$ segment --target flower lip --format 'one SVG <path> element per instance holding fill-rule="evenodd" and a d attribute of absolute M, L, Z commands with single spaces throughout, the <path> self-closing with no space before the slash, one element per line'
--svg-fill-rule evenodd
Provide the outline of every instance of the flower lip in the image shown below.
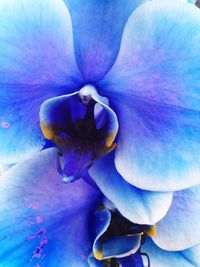
<path fill-rule="evenodd" d="M 63 176 L 65 182 L 71 182 L 84 176 L 93 163 L 94 160 L 107 154 L 113 150 L 116 146 L 114 141 L 118 131 L 118 122 L 117 117 L 113 110 L 108 105 L 108 99 L 99 95 L 96 89 L 93 85 L 88 84 L 79 91 L 72 94 L 54 98 L 48 100 L 43 103 L 40 110 L 40 118 L 41 128 L 45 137 L 52 140 L 59 149 L 60 155 L 57 164 L 59 173 Z M 60 161 L 62 156 L 64 160 L 64 166 Z"/>
<path fill-rule="evenodd" d="M 100 260 L 110 259 L 114 257 L 117 258 L 123 258 L 138 252 L 141 253 L 140 250 L 141 247 L 145 242 L 147 236 L 151 237 L 155 235 L 156 231 L 156 225 L 141 225 L 135 224 L 129 221 L 125 218 L 120 215 L 117 211 L 113 212 L 103 209 L 104 210 L 97 211 L 96 214 L 97 236 L 94 242 L 93 247 L 93 254 L 95 259 Z"/>

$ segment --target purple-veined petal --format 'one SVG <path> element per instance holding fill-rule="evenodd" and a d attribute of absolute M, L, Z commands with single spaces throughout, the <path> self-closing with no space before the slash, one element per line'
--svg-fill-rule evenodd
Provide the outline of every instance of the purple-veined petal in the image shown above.
<path fill-rule="evenodd" d="M 100 85 L 102 91 L 113 103 L 112 107 L 118 116 L 120 128 L 115 163 L 118 170 L 127 181 L 142 189 L 163 191 L 180 190 L 199 183 L 200 179 L 200 122 L 200 94 L 199 90 L 200 84 L 199 70 L 200 66 L 200 11 L 193 5 L 176 1 L 154 1 L 145 2 L 131 16 L 127 24 L 123 35 L 121 47 L 117 60 L 105 79 Z"/>
<path fill-rule="evenodd" d="M 65 4 L 60 0 L 37 1 L 33 0 L 27 1 L 26 0 L 12 1 L 0 0 L 0 6 L 0 100 L 0 162 L 8 164 L 13 163 L 28 156 L 28 154 L 37 151 L 43 147 L 44 143 L 44 139 L 39 126 L 39 108 L 42 102 L 51 97 L 62 94 L 71 92 L 80 85 L 80 75 L 74 55 L 72 28 L 70 16 Z"/>
<path fill-rule="evenodd" d="M 196 245 L 196 246 L 186 250 L 180 251 L 166 251 L 161 249 L 154 244 L 152 240 L 148 239 L 145 243 L 144 245 L 141 249 L 141 251 L 147 253 L 149 257 L 151 266 L 155 267 L 159 266 L 160 267 L 172 267 L 176 266 L 187 267 L 199 267 L 200 265 L 200 244 Z M 143 260 L 145 264 L 146 262 L 146 257 L 143 257 Z"/>
<path fill-rule="evenodd" d="M 106 197 L 112 201 L 121 214 L 129 220 L 135 223 L 142 224 L 153 224 L 155 223 L 165 216 L 171 204 L 173 194 L 170 192 L 157 192 L 142 190 L 137 188 L 125 181 L 115 168 L 113 154 L 110 154 L 96 161 L 89 171 L 92 178 L 103 193 Z"/>
<path fill-rule="evenodd" d="M 87 258 L 91 252 L 92 240 L 90 240 L 89 223 L 89 214 L 96 206 L 99 194 L 97 190 L 87 184 L 82 180 L 67 185 L 62 182 L 62 179 L 56 171 L 56 165 L 55 161 L 56 149 L 46 149 L 28 160 L 13 167 L 7 171 L 5 175 L 0 177 L 0 211 L 1 215 L 0 220 L 0 243 L 1 247 L 0 256 L 0 261 L 1 265 L 7 267 L 11 266 L 15 267 L 22 266 L 43 266 L 54 267 L 58 265 L 62 267 L 68 265 L 74 267 L 81 266 L 88 267 Z"/>
<path fill-rule="evenodd" d="M 181 250 L 189 248 L 195 245 L 200 242 L 200 185 L 188 189 L 180 191 L 175 192 L 173 197 L 172 204 L 166 216 L 162 220 L 157 223 L 157 233 L 153 241 L 160 247 L 167 250 Z"/>
<path fill-rule="evenodd" d="M 125 4 L 123 0 L 103 0 L 99 1 L 93 0 L 84 0 L 84 5 L 82 0 L 64 0 L 69 9 L 72 19 L 74 37 L 76 57 L 80 69 L 85 79 L 89 82 L 93 82 L 101 79 L 113 64 L 117 56 L 119 50 L 122 32 L 123 32 L 125 24 L 132 11 L 138 6 L 146 0 L 127 0 Z"/>

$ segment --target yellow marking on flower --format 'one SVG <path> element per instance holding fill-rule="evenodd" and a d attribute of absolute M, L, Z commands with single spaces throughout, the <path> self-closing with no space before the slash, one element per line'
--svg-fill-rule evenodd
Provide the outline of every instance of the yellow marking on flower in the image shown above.
<path fill-rule="evenodd" d="M 52 126 L 46 124 L 45 122 L 41 121 L 40 122 L 40 127 L 43 133 L 43 134 L 45 137 L 46 138 L 50 140 L 54 140 L 52 139 L 54 138 L 56 134 L 55 131 Z"/>
<path fill-rule="evenodd" d="M 153 226 L 149 226 L 151 227 L 147 230 L 145 232 L 148 236 L 152 238 L 156 236 L 156 225 L 151 225 Z"/>
<path fill-rule="evenodd" d="M 115 138 L 117 133 L 109 133 L 107 137 L 106 138 L 106 146 L 109 147 L 111 146 L 114 141 Z"/>
<path fill-rule="evenodd" d="M 103 259 L 103 251 L 102 250 L 98 250 L 94 252 L 93 252 L 95 259 L 99 260 L 99 261 Z"/>

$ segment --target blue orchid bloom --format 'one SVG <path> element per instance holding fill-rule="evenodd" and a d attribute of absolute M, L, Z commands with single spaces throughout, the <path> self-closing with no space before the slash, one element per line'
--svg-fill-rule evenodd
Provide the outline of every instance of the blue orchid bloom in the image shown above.
<path fill-rule="evenodd" d="M 59 266 L 84 266 L 102 263 L 92 249 L 98 247 L 99 238 L 90 236 L 87 231 L 92 212 L 96 209 L 100 193 L 97 189 L 85 184 L 83 180 L 95 187 L 94 183 L 120 212 L 120 216 L 126 218 L 134 225 L 140 225 L 138 234 L 130 232 L 139 241 L 125 252 L 117 254 L 107 254 L 105 259 L 120 255 L 127 256 L 118 262 L 126 267 L 134 261 L 141 261 L 141 254 L 137 253 L 141 246 L 141 236 L 145 234 L 144 226 L 157 224 L 157 234 L 152 240 L 145 242 L 144 247 L 153 259 L 157 253 L 163 255 L 153 260 L 157 267 L 161 257 L 166 257 L 166 266 L 170 266 L 167 261 L 170 254 L 176 263 L 180 257 L 181 267 L 196 259 L 200 240 L 198 185 L 200 181 L 199 164 L 200 133 L 199 120 L 199 71 L 200 12 L 193 4 L 176 1 L 125 1 L 104 1 L 86 0 L 83 5 L 80 1 L 62 0 L 10 1 L 1 0 L 0 11 L 0 76 L 1 89 L 0 154 L 2 164 L 12 164 L 30 157 L 30 163 L 21 163 L 9 171 L 2 180 L 1 193 L 1 215 L 0 224 L 3 229 L 1 239 L 3 243 L 0 258 L 3 266 L 22 266 L 33 265 L 56 266 L 59 261 Z M 58 153 L 50 163 L 40 152 L 34 160 L 31 155 L 47 146 L 46 139 L 51 140 L 58 149 Z M 63 176 L 64 183 L 75 182 L 67 185 L 61 184 L 57 171 Z M 111 213 L 107 211 L 108 217 L 112 218 Z M 107 220 L 107 224 L 111 224 L 112 220 Z M 52 163 L 57 161 L 57 167 Z"/>
<path fill-rule="evenodd" d="M 167 214 L 156 226 L 140 225 L 132 222 L 123 217 L 109 201 L 105 201 L 101 192 L 81 179 L 67 185 L 63 183 L 56 169 L 55 161 L 57 154 L 56 148 L 49 148 L 16 165 L 5 172 L 1 179 L 0 196 L 0 223 L 1 227 L 0 236 L 0 266 L 7 267 L 30 266 L 53 267 L 57 266 L 64 267 L 99 267 L 108 266 L 137 267 L 151 266 L 168 267 L 181 266 L 185 267 L 200 266 L 200 240 L 199 236 L 200 206 L 200 186 L 174 193 L 172 204 Z"/>
<path fill-rule="evenodd" d="M 1 162 L 8 164 L 19 161 L 44 147 L 46 142 L 42 132 L 46 138 L 52 140 L 59 150 L 58 159 L 58 171 L 62 174 L 64 183 L 71 182 L 87 175 L 88 171 L 102 192 L 112 201 L 125 217 L 136 223 L 154 224 L 165 215 L 171 204 L 172 195 L 169 191 L 180 190 L 199 184 L 199 149 L 200 145 L 199 138 L 199 100 L 198 96 L 199 76 L 196 71 L 199 67 L 199 24 L 200 16 L 198 8 L 189 3 L 174 2 L 148 1 L 139 6 L 142 1 L 127 1 L 126 5 L 121 1 L 85 1 L 83 6 L 80 1 L 43 1 L 2 1 L 0 8 L 0 35 L 1 125 L 0 130 Z M 133 215 L 132 209 L 138 210 Z M 104 156 L 110 153 L 110 157 Z"/>

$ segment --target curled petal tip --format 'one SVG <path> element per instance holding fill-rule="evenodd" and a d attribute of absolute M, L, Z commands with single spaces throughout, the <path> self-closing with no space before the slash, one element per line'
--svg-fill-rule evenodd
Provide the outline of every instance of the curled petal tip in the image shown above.
<path fill-rule="evenodd" d="M 99 251 L 95 251 L 94 254 L 95 259 L 99 260 L 99 261 L 103 259 L 103 254 L 102 250 L 97 250 Z"/>
<path fill-rule="evenodd" d="M 46 125 L 48 124 L 46 124 L 42 121 L 40 121 L 40 127 L 42 131 L 42 132 L 46 139 L 47 137 L 48 140 L 52 140 L 54 136 L 54 134 L 51 128 Z"/>

